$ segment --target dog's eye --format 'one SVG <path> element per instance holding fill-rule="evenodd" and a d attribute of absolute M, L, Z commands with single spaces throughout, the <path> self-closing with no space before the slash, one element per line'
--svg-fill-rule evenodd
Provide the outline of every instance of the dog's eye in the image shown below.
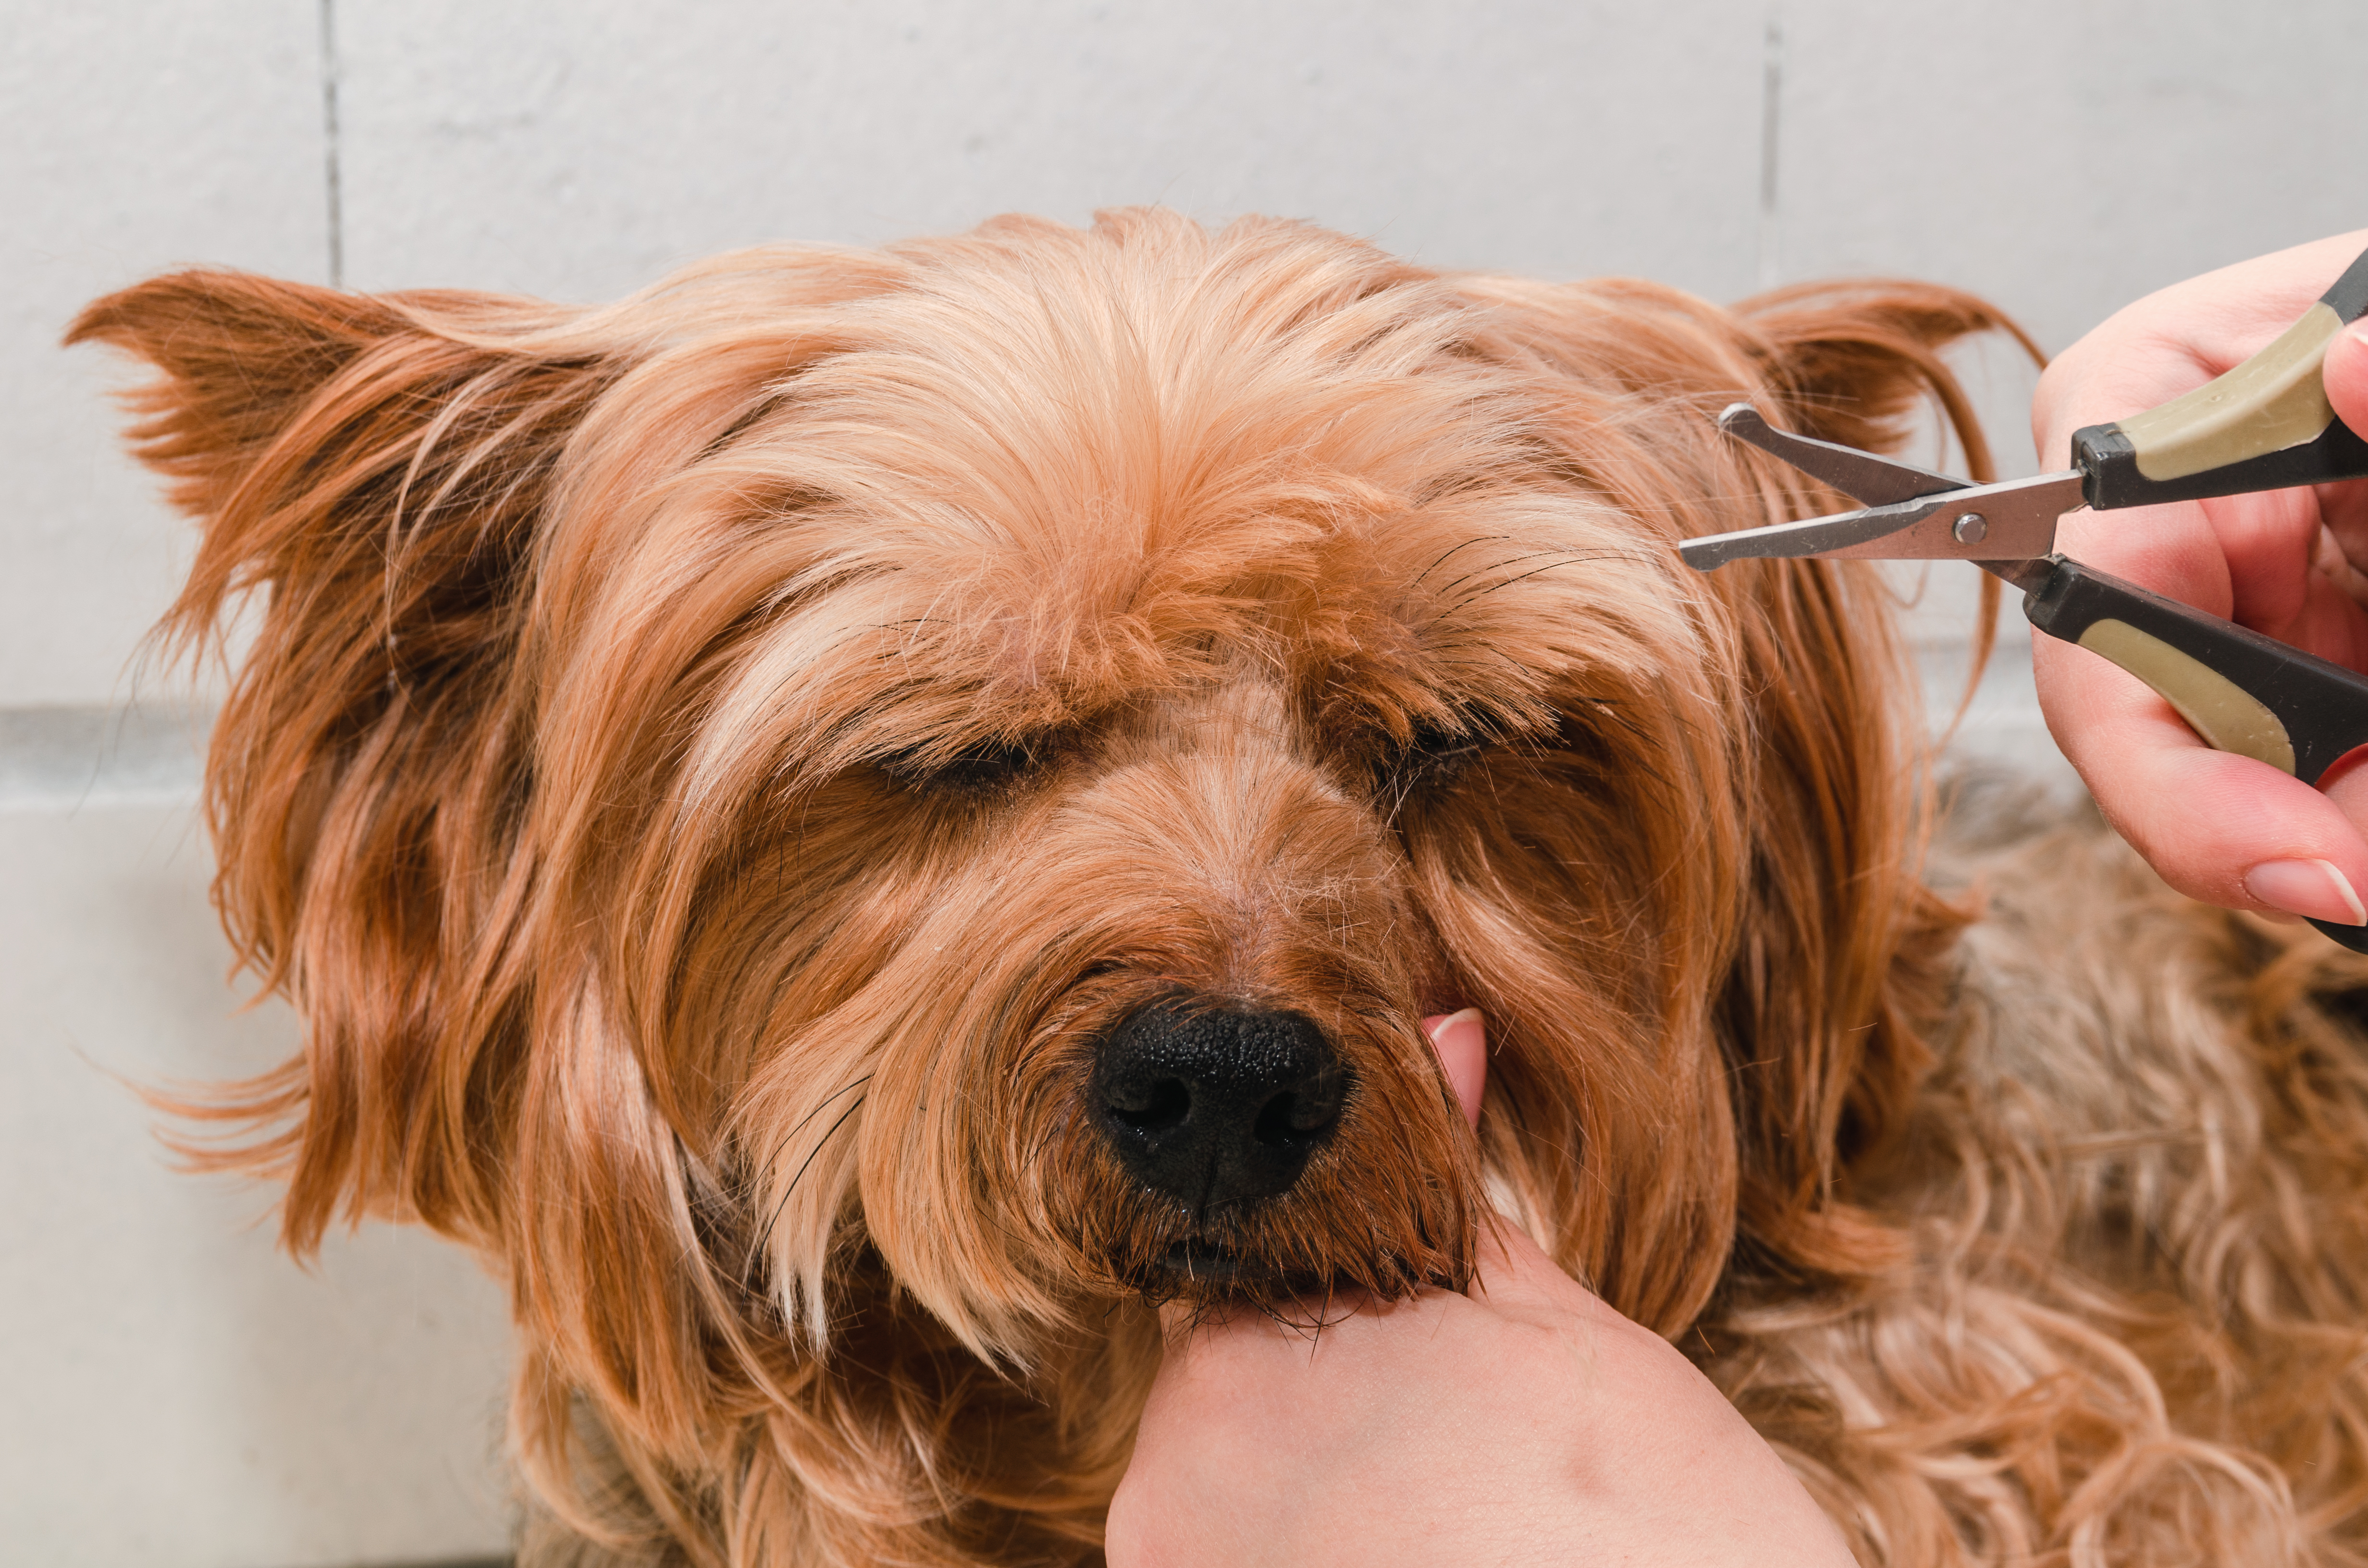
<path fill-rule="evenodd" d="M 1462 771 L 1486 744 L 1487 735 L 1475 726 L 1427 718 L 1415 723 L 1407 739 L 1385 744 L 1374 765 L 1374 783 L 1377 793 L 1403 795 L 1417 789 L 1443 785 Z"/>
<path fill-rule="evenodd" d="M 1054 745 L 1043 737 L 996 737 L 946 753 L 920 747 L 883 758 L 882 766 L 893 777 L 911 786 L 954 794 L 987 795 L 1010 788 L 1042 767 L 1053 756 Z"/>

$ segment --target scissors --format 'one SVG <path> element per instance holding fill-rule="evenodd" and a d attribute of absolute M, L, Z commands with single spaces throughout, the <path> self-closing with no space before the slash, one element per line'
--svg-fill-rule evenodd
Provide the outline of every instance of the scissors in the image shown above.
<path fill-rule="evenodd" d="M 2099 511 L 2293 487 L 2368 475 L 2368 442 L 2335 417 L 2321 381 L 2326 345 L 2368 308 L 2368 253 L 2363 253 L 2298 321 L 2257 354 L 2207 384 L 2144 413 L 2074 433 L 2072 470 L 1982 486 L 1847 447 L 1773 429 L 1749 403 L 1734 403 L 1720 415 L 1719 427 L 1865 505 L 1857 511 L 1690 540 L 1679 546 L 1684 561 L 1704 572 L 1738 558 L 1966 560 L 2024 591 L 2023 613 L 2039 632 L 2090 649 L 2160 693 L 2208 745 L 2263 761 L 2312 784 L 2368 736 L 2368 677 L 2084 565 L 2055 551 L 2058 518 L 2084 506 Z M 2310 923 L 2347 949 L 2368 953 L 2368 928 Z"/>

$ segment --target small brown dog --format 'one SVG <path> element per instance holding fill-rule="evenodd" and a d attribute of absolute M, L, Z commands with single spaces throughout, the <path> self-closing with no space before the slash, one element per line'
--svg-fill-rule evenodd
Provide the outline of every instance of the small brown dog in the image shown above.
<path fill-rule="evenodd" d="M 195 642 L 249 597 L 261 610 L 208 770 L 221 910 L 244 954 L 304 1019 L 302 1058 L 202 1108 L 232 1130 L 212 1158 L 286 1180 L 285 1235 L 301 1252 L 344 1214 L 424 1221 L 506 1270 L 521 1342 L 514 1424 L 544 1559 L 746 1564 L 1089 1562 L 1160 1352 L 1152 1302 L 1457 1285 L 1493 1204 L 1624 1312 L 1682 1344 L 1789 1460 L 1869 1563 L 2368 1562 L 2368 1057 L 2351 1014 L 2368 969 L 2326 941 L 2180 903 L 2095 831 L 2027 828 L 1994 802 L 1960 803 L 1938 871 L 1925 862 L 1915 735 L 1879 581 L 1824 562 L 1684 569 L 1673 541 L 1840 505 L 1713 432 L 1710 413 L 1748 395 L 1799 430 L 1872 447 L 1927 392 L 1967 420 L 1938 347 L 2000 320 L 1964 294 L 1904 284 L 1783 290 L 1727 312 L 1661 288 L 1438 275 L 1311 227 L 1123 211 L 1085 232 L 1022 219 L 879 253 L 773 248 L 723 257 L 605 310 L 450 292 L 363 297 L 220 272 L 170 275 L 95 303 L 74 329 L 153 362 L 135 439 L 206 533 L 171 631 Z M 1468 1133 L 1415 1020 L 1480 1006 L 1495 1046 L 1480 1135 Z"/>

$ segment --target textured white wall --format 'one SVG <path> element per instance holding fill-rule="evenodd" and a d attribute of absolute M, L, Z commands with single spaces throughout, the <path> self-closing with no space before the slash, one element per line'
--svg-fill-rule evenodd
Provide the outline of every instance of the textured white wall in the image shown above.
<path fill-rule="evenodd" d="M 287 1564 L 413 1560 L 500 1549 L 507 1508 L 494 1453 L 504 1354 L 498 1294 L 463 1260 L 419 1238 L 381 1229 L 341 1242 L 312 1277 L 270 1252 L 260 1194 L 169 1175 L 123 1079 L 248 1071 L 288 1048 L 290 1022 L 274 1008 L 238 1016 L 202 892 L 206 859 L 188 811 L 194 752 L 170 683 L 129 679 L 126 660 L 168 594 L 187 541 L 117 450 L 104 392 L 120 369 L 52 346 L 82 301 L 175 262 L 218 262 L 324 282 L 336 253 L 351 286 L 461 285 L 598 299 L 713 249 L 780 238 L 871 244 L 1021 209 L 1081 222 L 1098 206 L 1159 200 L 1214 220 L 1254 210 L 1313 218 L 1432 263 L 1557 276 L 1634 272 L 1726 299 L 1774 281 L 1869 271 L 1928 277 L 1983 291 L 2057 348 L 2122 301 L 2199 270 L 2363 222 L 2350 167 L 2368 137 L 2368 12 L 2352 0 L 2241 7 L 2203 0 L 1204 0 L 1136 4 L 715 0 L 694 6 L 455 0 L 0 0 L 0 1558 L 58 1564 Z M 2016 616 L 1964 739 L 1977 749 L 2041 762 Z M 1936 689 L 1960 670 L 1971 572 L 1937 570 L 1915 623 Z M 1970 359 L 2009 472 L 2029 471 L 2020 418 L 2030 373 L 1992 352 Z M 323 20 L 334 22 L 337 132 L 326 133 Z"/>

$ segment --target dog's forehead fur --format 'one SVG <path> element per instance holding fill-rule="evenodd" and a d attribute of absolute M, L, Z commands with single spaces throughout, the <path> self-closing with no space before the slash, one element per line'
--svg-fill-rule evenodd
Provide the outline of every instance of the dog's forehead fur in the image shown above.
<path fill-rule="evenodd" d="M 946 755 L 964 744 L 1094 721 L 1212 684 L 1260 678 L 1286 691 L 1316 734 L 1406 736 L 1417 722 L 1512 732 L 1548 719 L 1541 691 L 1581 665 L 1681 678 L 1702 665 L 1702 637 L 1670 565 L 1572 458 L 1569 384 L 1506 342 L 1496 305 L 1362 247 L 1297 228 L 1148 229 L 1123 238 L 1033 225 L 908 250 L 894 284 L 775 330 L 782 361 L 752 381 L 750 355 L 695 341 L 643 368 L 586 423 L 553 551 L 595 543 L 605 577 L 588 621 L 670 644 L 659 665 L 732 628 L 713 697 L 739 738 L 771 735 L 809 767 L 888 754 Z M 654 420 L 680 417 L 705 382 L 707 419 L 729 422 L 673 469 L 653 471 Z"/>

